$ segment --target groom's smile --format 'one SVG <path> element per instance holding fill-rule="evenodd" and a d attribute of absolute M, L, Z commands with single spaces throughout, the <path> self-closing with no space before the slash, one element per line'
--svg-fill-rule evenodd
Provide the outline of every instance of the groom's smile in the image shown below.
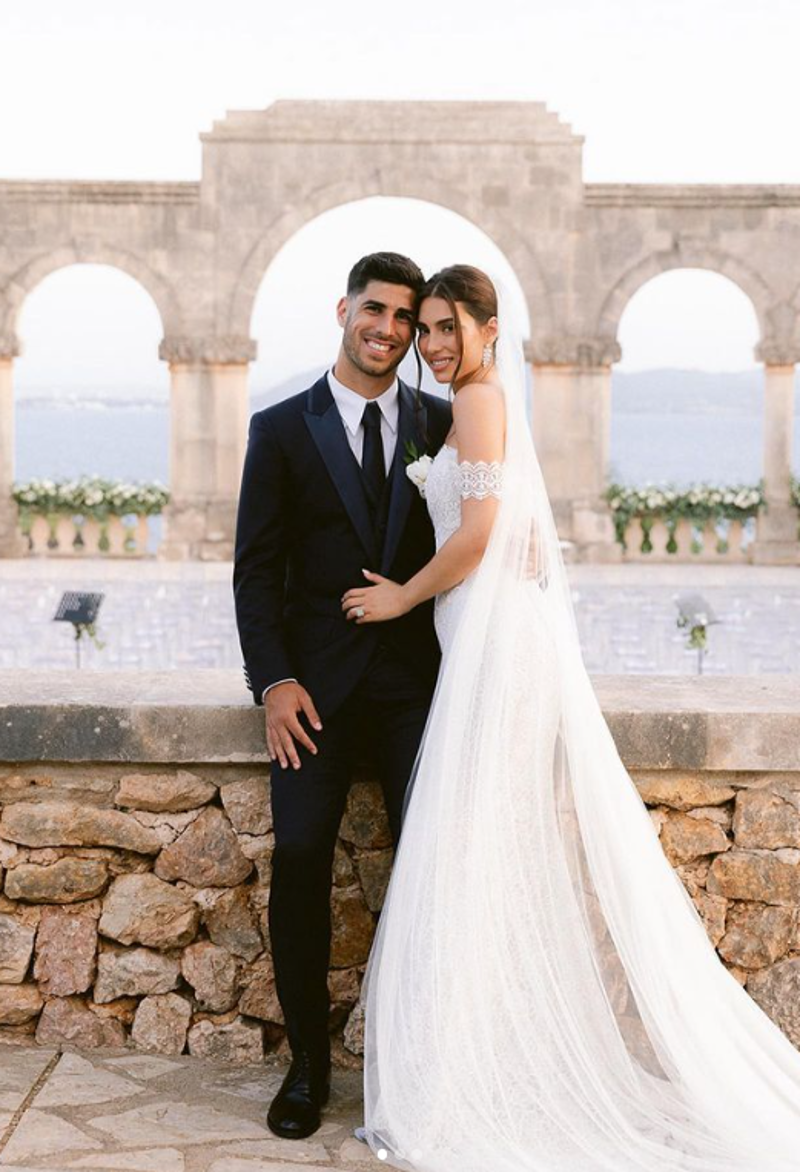
<path fill-rule="evenodd" d="M 341 299 L 337 309 L 338 320 L 343 329 L 342 351 L 346 362 L 359 373 L 373 379 L 383 380 L 392 376 L 410 347 L 415 326 L 414 291 L 408 287 L 388 282 L 370 281 L 359 294 Z M 347 373 L 336 365 L 339 376 Z"/>

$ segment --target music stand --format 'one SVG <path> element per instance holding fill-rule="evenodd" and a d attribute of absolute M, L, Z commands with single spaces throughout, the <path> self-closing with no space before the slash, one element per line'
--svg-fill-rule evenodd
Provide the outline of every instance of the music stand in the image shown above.
<path fill-rule="evenodd" d="M 95 621 L 104 596 L 102 593 L 96 593 L 77 591 L 65 591 L 62 596 L 55 615 L 53 621 L 65 621 L 73 624 L 76 650 L 76 667 L 81 668 L 80 653 L 80 643 L 82 635 L 88 631 Z"/>

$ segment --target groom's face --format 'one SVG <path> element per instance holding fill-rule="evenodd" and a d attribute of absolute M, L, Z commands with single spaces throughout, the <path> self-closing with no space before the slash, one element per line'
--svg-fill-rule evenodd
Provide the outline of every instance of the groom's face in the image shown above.
<path fill-rule="evenodd" d="M 363 374 L 379 378 L 387 375 L 399 365 L 411 345 L 415 326 L 415 296 L 411 287 L 380 281 L 370 281 L 363 291 L 341 299 L 337 308 L 338 320 L 343 329 L 342 347 L 348 360 Z"/>

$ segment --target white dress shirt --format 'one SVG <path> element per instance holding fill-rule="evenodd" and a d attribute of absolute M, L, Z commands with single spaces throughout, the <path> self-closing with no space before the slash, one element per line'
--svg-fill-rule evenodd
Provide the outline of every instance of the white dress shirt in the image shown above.
<path fill-rule="evenodd" d="M 344 426 L 344 431 L 350 447 L 358 463 L 362 465 L 364 437 L 363 417 L 366 406 L 372 401 L 377 402 L 381 410 L 381 433 L 387 477 L 390 471 L 395 452 L 399 419 L 399 383 L 396 377 L 390 387 L 373 400 L 368 400 L 339 381 L 331 369 L 327 375 L 329 386 Z M 293 679 L 282 679 L 268 686 L 262 693 L 262 703 L 270 689 L 283 682 L 298 682 Z"/>
<path fill-rule="evenodd" d="M 343 422 L 348 443 L 359 464 L 362 464 L 364 436 L 363 417 L 365 409 L 369 402 L 377 402 L 381 410 L 381 433 L 387 477 L 390 471 L 395 451 L 399 418 L 399 384 L 396 378 L 391 386 L 375 399 L 368 400 L 339 381 L 331 368 L 327 375 L 329 386 Z"/>

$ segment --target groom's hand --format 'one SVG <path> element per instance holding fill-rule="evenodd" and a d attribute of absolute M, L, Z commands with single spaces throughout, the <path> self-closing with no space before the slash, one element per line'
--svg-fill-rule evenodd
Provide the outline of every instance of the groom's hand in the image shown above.
<path fill-rule="evenodd" d="M 289 762 L 295 770 L 300 769 L 301 765 L 295 741 L 301 744 L 315 756 L 318 750 L 300 723 L 299 714 L 303 712 L 315 730 L 322 730 L 322 724 L 309 693 L 299 684 L 293 681 L 287 681 L 270 689 L 265 699 L 266 719 L 266 738 L 269 761 L 278 760 L 282 768 L 287 769 Z"/>

